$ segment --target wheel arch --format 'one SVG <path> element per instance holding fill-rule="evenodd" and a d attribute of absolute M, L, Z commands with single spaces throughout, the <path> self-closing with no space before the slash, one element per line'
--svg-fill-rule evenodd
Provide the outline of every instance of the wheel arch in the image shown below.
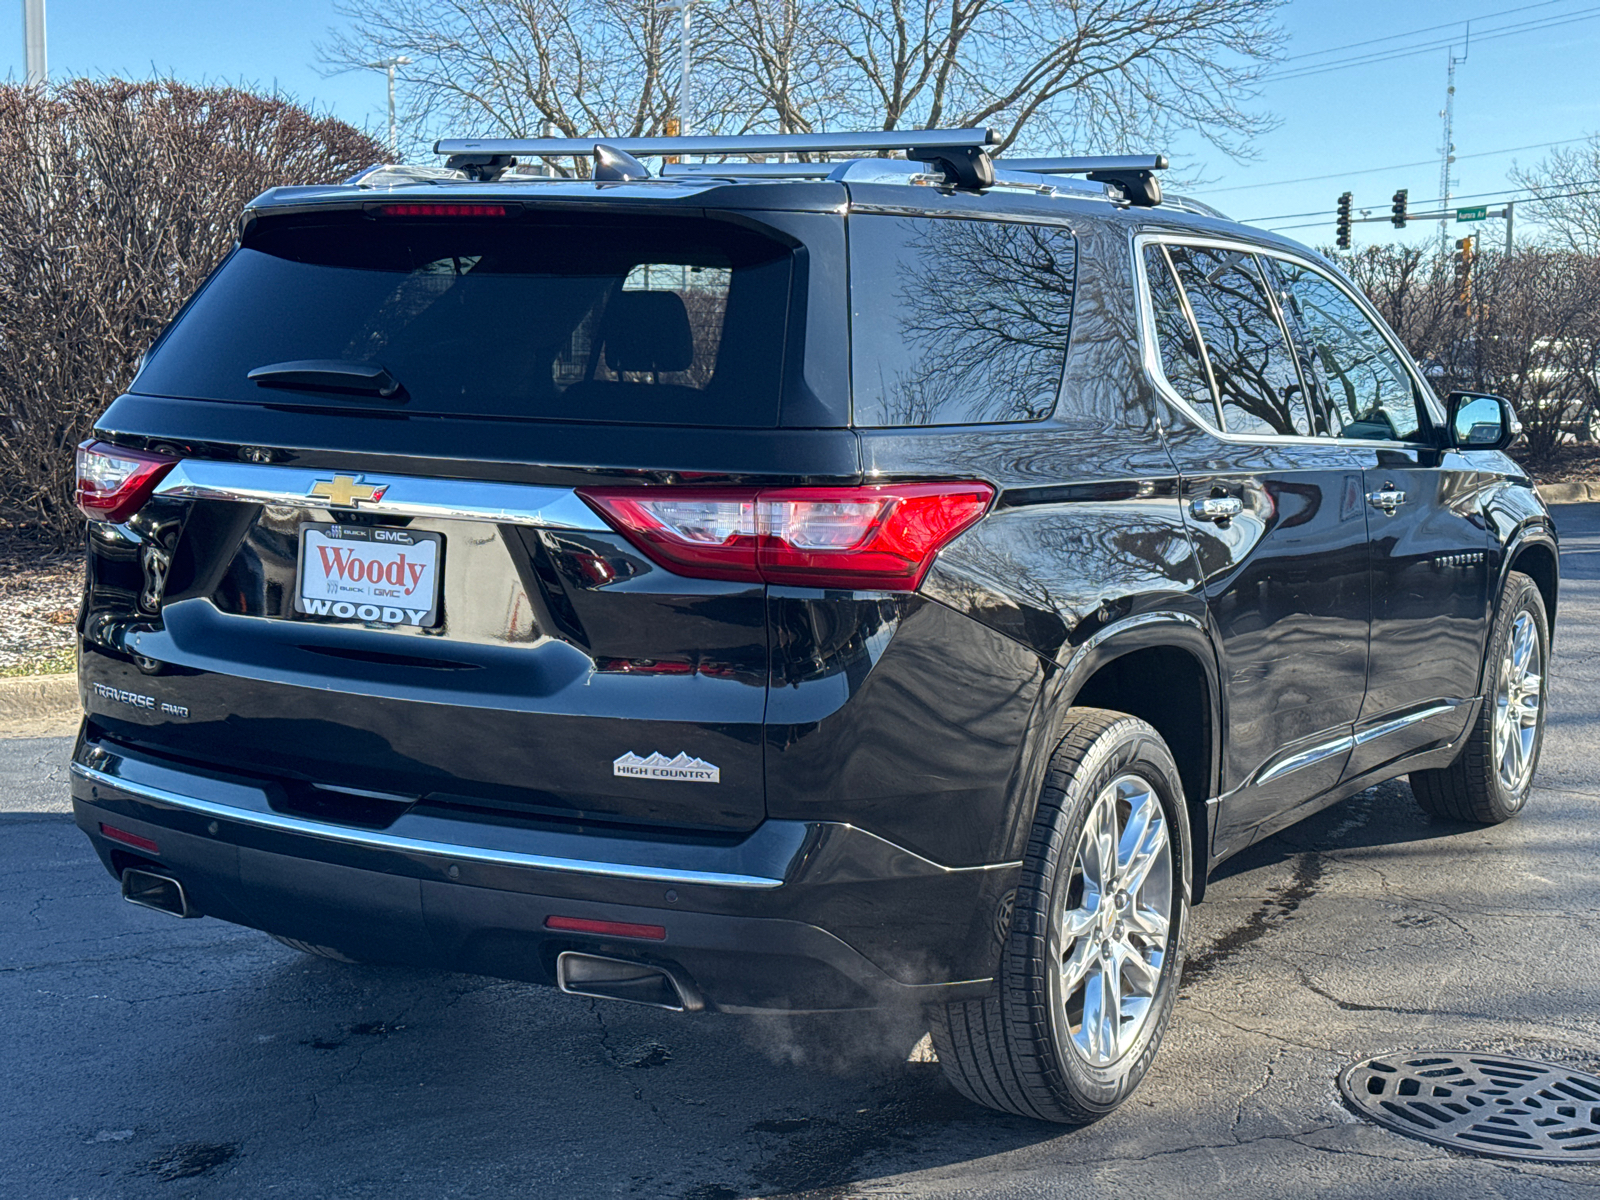
<path fill-rule="evenodd" d="M 1218 793 L 1223 728 L 1220 685 L 1215 652 L 1201 622 L 1188 614 L 1174 613 L 1133 625 L 1137 618 L 1119 624 L 1132 626 L 1119 631 L 1113 625 L 1106 632 L 1115 634 L 1094 645 L 1082 647 L 1069 664 L 1062 698 L 1066 707 L 1092 707 L 1124 712 L 1146 721 L 1162 736 L 1179 767 L 1189 817 L 1191 897 L 1197 903 L 1204 893 L 1210 850 L 1210 798 Z"/>
<path fill-rule="evenodd" d="M 1544 603 L 1553 641 L 1559 587 L 1559 559 L 1556 545 L 1547 531 L 1539 526 L 1521 532 L 1508 549 L 1495 602 L 1497 606 L 1505 578 L 1510 572 L 1521 572 L 1530 576 L 1539 587 Z"/>

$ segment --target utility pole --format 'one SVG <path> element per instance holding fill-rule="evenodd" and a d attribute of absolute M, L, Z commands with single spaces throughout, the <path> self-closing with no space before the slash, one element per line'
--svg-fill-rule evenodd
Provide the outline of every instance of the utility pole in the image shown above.
<path fill-rule="evenodd" d="M 1448 52 L 1447 90 L 1445 107 L 1441 114 L 1443 121 L 1443 134 L 1441 148 L 1441 168 L 1440 191 L 1445 209 L 1451 208 L 1452 167 L 1455 160 L 1453 137 L 1453 118 L 1456 66 L 1467 61 L 1470 50 L 1470 22 L 1466 22 L 1466 40 L 1460 58 L 1455 55 L 1453 45 Z M 1440 253 L 1445 253 L 1448 248 L 1448 234 L 1441 225 L 1440 242 Z"/>
<path fill-rule="evenodd" d="M 677 109 L 678 125 L 678 136 L 687 136 L 691 133 L 690 124 L 692 61 L 691 21 L 692 6 L 698 0 L 670 0 L 658 6 L 660 11 L 681 12 L 680 84 Z"/>
<path fill-rule="evenodd" d="M 408 56 L 395 56 L 365 64 L 368 68 L 385 70 L 387 74 L 387 104 L 389 135 L 389 146 L 392 159 L 398 162 L 399 154 L 395 93 L 396 71 L 397 67 L 410 65 L 412 61 Z"/>
<path fill-rule="evenodd" d="M 45 85 L 48 81 L 45 0 L 22 0 L 25 50 L 25 81 L 28 86 Z"/>

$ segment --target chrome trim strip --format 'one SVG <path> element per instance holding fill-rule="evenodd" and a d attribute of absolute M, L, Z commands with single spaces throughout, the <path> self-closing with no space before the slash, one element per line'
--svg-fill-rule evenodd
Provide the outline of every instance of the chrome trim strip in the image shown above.
<path fill-rule="evenodd" d="M 381 515 L 459 519 L 600 533 L 608 528 L 598 515 L 571 490 L 545 486 L 357 472 L 358 479 L 386 487 L 382 500 L 361 503 L 356 511 Z M 154 490 L 158 496 L 229 501 L 330 512 L 328 499 L 310 495 L 313 484 L 330 480 L 336 472 L 283 466 L 188 459 L 175 466 Z"/>
<path fill-rule="evenodd" d="M 1423 709 L 1388 721 L 1356 734 L 1355 745 L 1362 745 L 1400 730 L 1429 718 L 1451 712 L 1460 707 L 1464 701 L 1454 701 L 1441 698 Z"/>
<path fill-rule="evenodd" d="M 74 762 L 70 771 L 79 778 L 183 810 L 276 831 L 300 834 L 338 843 L 400 852 L 433 854 L 471 862 L 559 871 L 654 883 L 705 885 L 747 889 L 770 889 L 780 887 L 784 880 L 776 878 L 640 866 L 488 850 L 455 844 L 400 837 L 378 831 L 351 830 L 280 814 L 251 811 L 130 781 Z"/>
<path fill-rule="evenodd" d="M 1293 772 L 1315 764 L 1335 755 L 1353 749 L 1355 742 L 1353 735 L 1344 735 L 1336 739 L 1294 753 L 1276 762 L 1270 762 L 1254 776 L 1251 782 L 1258 786 Z"/>

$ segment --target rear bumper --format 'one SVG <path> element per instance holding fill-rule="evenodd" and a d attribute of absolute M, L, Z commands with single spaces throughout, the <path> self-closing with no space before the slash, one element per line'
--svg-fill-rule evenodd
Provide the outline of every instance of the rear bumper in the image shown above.
<path fill-rule="evenodd" d="M 194 905 L 207 915 L 340 949 L 359 957 L 552 984 L 557 955 L 569 949 L 663 966 L 688 977 L 710 1006 L 725 1010 L 808 1011 L 963 998 L 986 991 L 999 953 L 994 914 L 1016 878 L 1017 864 L 948 869 L 848 824 L 769 820 L 739 839 L 654 835 L 411 810 L 381 830 L 312 819 L 275 808 L 272 780 L 217 772 L 81 736 L 71 765 L 75 817 L 113 875 L 134 862 L 155 863 L 180 880 Z M 547 930 L 551 916 L 663 927 L 666 937 L 647 940 Z M 140 849 L 104 836 L 105 824 L 158 847 Z"/>

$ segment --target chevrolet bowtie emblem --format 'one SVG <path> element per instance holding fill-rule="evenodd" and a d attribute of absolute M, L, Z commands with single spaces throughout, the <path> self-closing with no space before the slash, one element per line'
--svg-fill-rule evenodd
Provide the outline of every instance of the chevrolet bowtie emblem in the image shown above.
<path fill-rule="evenodd" d="M 353 508 L 364 502 L 375 503 L 383 497 L 388 485 L 369 485 L 362 482 L 364 476 L 336 474 L 331 481 L 316 481 L 309 490 L 309 496 L 327 499 L 330 507 L 343 508 Z"/>

